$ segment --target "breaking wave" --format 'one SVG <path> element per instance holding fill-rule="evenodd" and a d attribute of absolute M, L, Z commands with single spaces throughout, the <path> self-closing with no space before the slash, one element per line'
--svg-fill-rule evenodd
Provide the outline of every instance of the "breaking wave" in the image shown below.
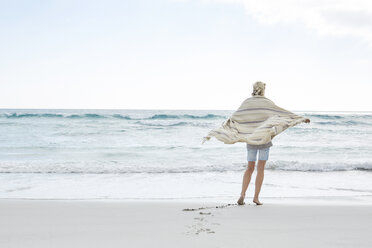
<path fill-rule="evenodd" d="M 228 117 L 226 116 L 217 115 L 213 114 L 209 114 L 200 116 L 187 114 L 181 115 L 160 114 L 156 114 L 148 117 L 137 118 L 126 115 L 116 114 L 110 115 L 98 114 L 94 113 L 78 114 L 65 114 L 43 113 L 7 113 L 0 115 L 0 117 L 7 118 L 60 118 L 79 119 L 88 118 L 86 119 L 105 118 L 114 118 L 126 120 L 156 120 L 179 119 L 223 119 Z"/>
<path fill-rule="evenodd" d="M 247 168 L 245 163 L 224 165 L 224 164 L 200 166 L 186 166 L 166 167 L 153 165 L 149 166 L 130 166 L 122 164 L 118 162 L 84 162 L 68 161 L 52 163 L 34 162 L 22 162 L 18 163 L 13 161 L 8 163 L 2 162 L 0 164 L 0 173 L 34 173 L 47 174 L 51 173 L 60 174 L 74 173 L 87 174 L 116 174 L 161 173 L 192 173 L 215 172 L 243 171 Z M 266 169 L 271 170 L 291 171 L 310 172 L 324 172 L 347 171 L 372 171 L 372 163 L 348 164 L 350 163 L 340 164 L 326 164 L 318 163 L 320 164 L 303 163 L 296 161 L 269 161 L 266 166 Z"/>

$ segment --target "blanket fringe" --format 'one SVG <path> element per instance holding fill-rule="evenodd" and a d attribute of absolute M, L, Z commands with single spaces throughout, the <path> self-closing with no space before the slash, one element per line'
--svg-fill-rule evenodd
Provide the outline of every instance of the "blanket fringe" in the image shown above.
<path fill-rule="evenodd" d="M 201 144 L 203 145 L 205 142 L 206 141 L 210 139 L 209 137 L 203 137 L 203 140 Z"/>

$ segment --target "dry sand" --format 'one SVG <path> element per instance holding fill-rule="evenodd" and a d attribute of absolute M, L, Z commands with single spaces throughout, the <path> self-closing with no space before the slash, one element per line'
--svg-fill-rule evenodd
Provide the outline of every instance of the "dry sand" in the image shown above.
<path fill-rule="evenodd" d="M 196 202 L 164 201 L 112 201 L 22 200 L 0 200 L 0 247 L 9 248 L 26 248 L 61 247 L 65 248 L 82 247 L 174 247 L 178 248 L 185 247 L 333 247 L 372 247 L 372 204 L 353 204 L 353 199 L 346 199 L 350 204 L 339 202 L 309 204 L 305 202 L 290 202 L 283 199 L 278 202 L 269 202 L 260 207 L 250 204 L 242 206 L 223 204 Z"/>

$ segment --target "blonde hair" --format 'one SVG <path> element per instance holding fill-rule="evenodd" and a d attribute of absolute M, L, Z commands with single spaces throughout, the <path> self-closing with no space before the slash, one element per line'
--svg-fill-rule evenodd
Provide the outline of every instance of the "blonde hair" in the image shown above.
<path fill-rule="evenodd" d="M 264 96 L 265 92 L 265 88 L 266 84 L 260 81 L 258 81 L 253 84 L 253 89 L 252 96 L 258 96 L 256 95 Z"/>

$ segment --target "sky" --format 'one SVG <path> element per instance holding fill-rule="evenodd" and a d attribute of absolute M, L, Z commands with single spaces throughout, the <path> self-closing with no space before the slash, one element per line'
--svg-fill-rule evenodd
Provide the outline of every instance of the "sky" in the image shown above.
<path fill-rule="evenodd" d="M 367 0 L 301 0 L 156 0 L 54 1 L 8 1 L 0 0 L 0 108 L 147 109 L 215 109 L 232 110 L 238 108 L 243 101 L 251 95 L 253 82 L 262 81 L 266 83 L 266 96 L 281 107 L 295 111 L 372 111 L 372 2 Z"/>

